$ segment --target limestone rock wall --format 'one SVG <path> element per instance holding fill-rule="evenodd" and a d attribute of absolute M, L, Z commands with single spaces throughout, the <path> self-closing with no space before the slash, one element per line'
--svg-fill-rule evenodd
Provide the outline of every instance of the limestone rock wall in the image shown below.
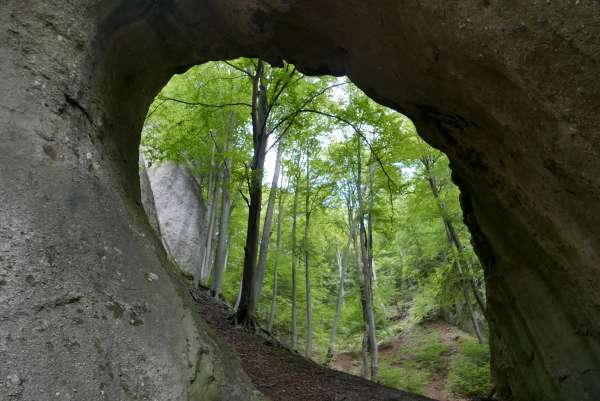
<path fill-rule="evenodd" d="M 140 194 L 141 202 L 148 219 L 148 221 L 163 243 L 163 246 L 166 246 L 162 237 L 154 196 L 152 189 L 144 155 L 140 153 L 139 171 L 140 185 Z"/>
<path fill-rule="evenodd" d="M 208 401 L 260 399 L 228 346 L 210 334 L 190 303 L 188 292 L 170 265 L 134 194 L 138 192 L 138 185 L 123 186 L 123 160 L 110 137 L 115 125 L 106 113 L 102 102 L 115 102 L 105 89 L 94 87 L 95 36 L 102 18 L 115 3 L 98 1 L 0 1 L 0 172 L 0 401 L 26 401 L 203 400 Z"/>
<path fill-rule="evenodd" d="M 196 270 L 200 260 L 201 245 L 201 238 L 200 234 L 202 213 L 199 190 L 194 180 L 184 167 L 168 163 L 164 163 L 159 166 L 146 168 L 140 174 L 147 174 L 149 187 L 145 190 L 143 181 L 141 181 L 142 193 L 147 192 L 152 195 L 152 199 L 148 198 L 143 204 L 146 211 L 150 216 L 154 213 L 157 217 L 164 246 L 174 261 L 184 274 L 192 276 Z"/>

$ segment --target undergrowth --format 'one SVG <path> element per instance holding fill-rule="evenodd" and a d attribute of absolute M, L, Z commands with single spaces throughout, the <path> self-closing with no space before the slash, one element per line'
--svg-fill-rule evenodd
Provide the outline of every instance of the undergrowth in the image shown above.
<path fill-rule="evenodd" d="M 485 345 L 480 344 L 473 340 L 464 340 L 459 345 L 458 351 L 452 358 L 450 365 L 448 377 L 448 389 L 454 394 L 464 396 L 481 396 L 488 395 L 492 388 L 490 373 L 490 365 L 489 348 Z"/>

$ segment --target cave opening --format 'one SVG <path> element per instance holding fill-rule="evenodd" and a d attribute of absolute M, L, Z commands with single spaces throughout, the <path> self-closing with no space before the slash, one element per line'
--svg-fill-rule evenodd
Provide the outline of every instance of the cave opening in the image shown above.
<path fill-rule="evenodd" d="M 150 221 L 177 270 L 188 278 L 190 287 L 202 289 L 227 302 L 234 313 L 240 306 L 249 234 L 256 236 L 257 250 L 252 267 L 257 300 L 254 309 L 258 325 L 286 347 L 333 368 L 366 377 L 392 387 L 446 400 L 469 396 L 487 397 L 491 391 L 490 365 L 482 267 L 473 250 L 459 203 L 459 189 L 452 183 L 448 157 L 421 140 L 411 119 L 371 100 L 346 77 L 317 77 L 301 74 L 292 63 L 274 67 L 258 58 L 205 63 L 173 77 L 155 98 L 146 115 L 140 148 L 140 182 L 142 201 Z M 252 174 L 258 174 L 261 190 L 258 230 L 253 234 L 248 232 Z M 257 145 L 261 128 L 266 136 L 262 149 Z"/>
<path fill-rule="evenodd" d="M 180 280 L 167 267 L 169 263 L 139 204 L 138 149 L 143 120 L 154 97 L 174 74 L 211 60 L 227 60 L 246 55 L 260 57 L 278 66 L 286 59 L 307 74 L 346 75 L 371 98 L 410 117 L 426 141 L 447 154 L 473 244 L 484 266 L 492 374 L 498 400 L 596 401 L 600 392 L 599 248 L 600 226 L 598 134 L 600 97 L 597 26 L 600 4 L 593 1 L 562 2 L 434 1 L 405 2 L 236 0 L 112 1 L 2 2 L 0 44 L 1 129 L 0 186 L 0 358 L 0 397 L 45 400 L 57 394 L 66 399 L 152 399 L 255 400 L 262 399 L 219 336 L 207 329 Z"/>

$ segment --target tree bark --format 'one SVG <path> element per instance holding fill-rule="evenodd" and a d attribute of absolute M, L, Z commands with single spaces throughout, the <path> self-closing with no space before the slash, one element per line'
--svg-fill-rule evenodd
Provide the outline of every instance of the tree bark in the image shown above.
<path fill-rule="evenodd" d="M 212 198 L 210 203 L 209 224 L 206 235 L 206 247 L 204 255 L 203 265 L 201 279 L 202 283 L 206 283 L 211 273 L 213 253 L 213 242 L 217 215 L 219 203 L 219 197 L 221 190 L 220 186 L 221 176 L 221 171 L 214 171 L 213 174 Z"/>
<path fill-rule="evenodd" d="M 273 177 L 267 205 L 267 208 L 264 220 L 262 236 L 257 267 L 256 290 L 255 296 L 258 302 L 263 285 L 264 278 L 270 242 L 270 238 L 272 233 L 272 220 L 274 207 L 276 198 L 281 167 L 281 163 L 284 147 L 283 148 L 282 138 L 279 141 Z"/>
<path fill-rule="evenodd" d="M 374 295 L 373 290 L 374 282 L 373 245 L 373 225 L 372 214 L 374 203 L 373 177 L 375 165 L 372 162 L 369 166 L 369 198 L 368 217 L 367 242 L 367 259 L 368 263 L 365 272 L 365 284 L 367 304 L 367 314 L 369 330 L 369 345 L 371 353 L 371 381 L 377 381 L 378 369 L 378 346 L 376 338 L 376 323 L 374 305 Z"/>
<path fill-rule="evenodd" d="M 223 151 L 225 155 L 224 166 L 222 180 L 221 211 L 221 215 L 219 225 L 219 237 L 213 273 L 212 296 L 217 297 L 220 295 L 223 275 L 227 259 L 229 239 L 229 223 L 231 207 L 231 197 L 230 193 L 232 158 L 226 155 L 229 149 L 232 138 L 232 127 L 228 132 Z"/>
<path fill-rule="evenodd" d="M 235 318 L 237 323 L 246 325 L 252 328 L 256 325 L 255 316 L 257 305 L 255 286 L 256 269 L 262 195 L 262 182 L 267 141 L 266 121 L 267 115 L 267 109 L 266 88 L 261 82 L 264 69 L 264 62 L 259 59 L 253 81 L 252 112 L 253 136 L 253 162 L 251 168 L 250 186 L 249 191 L 250 199 L 245 249 L 241 299 Z"/>
<path fill-rule="evenodd" d="M 353 208 L 349 202 L 348 205 L 348 211 L 350 224 L 354 225 L 352 232 L 352 239 L 355 263 L 355 271 L 360 291 L 361 308 L 363 317 L 364 331 L 362 345 L 362 354 L 361 377 L 368 378 L 369 373 L 368 350 L 368 339 L 369 333 L 367 323 L 367 308 L 364 284 L 364 278 L 361 258 L 355 226 L 358 219 L 358 212 L 355 217 Z"/>
<path fill-rule="evenodd" d="M 338 295 L 337 293 L 336 309 L 332 326 L 332 330 L 329 342 L 327 354 L 327 361 L 330 361 L 333 356 L 337 332 L 337 328 L 344 299 L 344 284 L 351 244 L 353 233 L 353 224 L 350 222 L 348 239 L 345 247 L 344 254 L 342 257 L 341 250 L 338 245 L 336 256 L 336 260 L 338 267 L 339 274 Z"/>
<path fill-rule="evenodd" d="M 278 289 L 278 269 L 280 248 L 281 236 L 281 223 L 283 212 L 283 206 L 284 192 L 280 190 L 280 194 L 278 204 L 278 210 L 276 228 L 276 246 L 274 258 L 274 269 L 273 276 L 274 274 L 273 283 L 272 298 L 268 324 L 268 331 L 272 332 L 276 314 L 276 304 Z"/>
<path fill-rule="evenodd" d="M 195 180 L 200 188 L 200 200 L 203 212 L 202 215 L 202 225 L 200 235 L 201 248 L 198 258 L 197 270 L 193 279 L 193 288 L 197 288 L 202 280 L 204 269 L 204 265 L 207 251 L 206 247 L 208 234 L 208 229 L 210 224 L 211 204 L 210 200 L 214 189 L 214 182 L 213 178 L 214 166 L 214 162 L 216 149 L 214 145 L 211 148 L 211 155 L 207 170 L 208 172 L 203 172 L 200 178 Z M 206 199 L 204 199 L 203 187 L 206 177 L 208 177 L 208 182 L 206 186 Z"/>
<path fill-rule="evenodd" d="M 297 160 L 296 167 L 297 173 L 296 171 L 294 186 L 294 197 L 292 211 L 292 258 L 291 263 L 292 285 L 291 316 L 291 324 L 292 348 L 297 349 L 297 268 L 297 240 L 296 236 L 297 222 L 297 215 L 299 191 L 300 172 L 299 174 L 300 154 Z"/>
<path fill-rule="evenodd" d="M 373 280 L 372 267 L 372 225 L 369 229 L 370 233 L 368 234 L 365 225 L 364 217 L 366 213 L 369 220 L 368 224 L 371 225 L 371 211 L 372 201 L 370 202 L 368 211 L 366 210 L 363 198 L 362 179 L 362 161 L 360 141 L 357 141 L 358 146 L 357 151 L 357 165 L 356 186 L 358 207 L 359 233 L 360 246 L 362 258 L 365 307 L 365 323 L 368 328 L 368 341 L 371 358 L 371 380 L 376 381 L 378 368 L 378 354 L 376 336 L 376 332 L 375 315 L 373 305 L 372 280 Z M 371 173 L 368 180 L 372 180 Z M 373 197 L 372 192 L 368 196 Z"/>
<path fill-rule="evenodd" d="M 432 171 L 434 160 L 429 156 L 425 156 L 420 160 L 425 169 L 427 179 L 430 189 L 438 207 L 442 221 L 444 225 L 447 238 L 451 247 L 455 247 L 457 254 L 457 258 L 460 259 L 464 253 L 464 247 L 460 239 L 448 214 L 444 203 L 440 197 L 439 192 L 439 183 Z M 485 303 L 476 283 L 471 275 L 472 271 L 472 266 L 469 262 L 467 265 L 469 272 L 469 282 L 471 290 L 478 305 L 483 314 L 486 319 L 487 312 Z M 461 284 L 464 280 L 464 272 L 460 263 L 457 265 L 457 270 L 461 278 Z M 478 324 L 474 324 L 476 332 L 479 332 L 478 339 L 481 335 L 478 329 Z"/>
<path fill-rule="evenodd" d="M 306 163 L 306 180 L 305 203 L 305 216 L 304 239 L 305 267 L 306 302 L 306 329 L 307 333 L 306 344 L 305 357 L 310 359 L 312 352 L 312 311 L 311 288 L 311 258 L 309 246 L 309 230 L 311 213 L 310 196 L 310 150 L 307 154 Z"/>

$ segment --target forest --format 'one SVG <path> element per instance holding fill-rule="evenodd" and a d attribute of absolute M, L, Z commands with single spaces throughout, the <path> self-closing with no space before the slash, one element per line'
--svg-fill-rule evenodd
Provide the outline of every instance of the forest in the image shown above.
<path fill-rule="evenodd" d="M 460 400 L 491 394 L 490 367 L 483 269 L 473 249 L 460 206 L 460 191 L 452 181 L 450 163 L 444 154 L 422 141 L 410 119 L 373 101 L 346 78 L 305 76 L 290 63 L 275 67 L 257 58 L 205 63 L 171 79 L 155 99 L 146 116 L 140 148 L 149 169 L 168 163 L 184 167 L 193 178 L 199 195 L 201 243 L 196 268 L 188 280 L 191 288 L 203 288 L 232 307 L 231 323 L 250 331 L 268 333 L 286 346 L 319 363 L 398 388 L 446 400 Z"/>

